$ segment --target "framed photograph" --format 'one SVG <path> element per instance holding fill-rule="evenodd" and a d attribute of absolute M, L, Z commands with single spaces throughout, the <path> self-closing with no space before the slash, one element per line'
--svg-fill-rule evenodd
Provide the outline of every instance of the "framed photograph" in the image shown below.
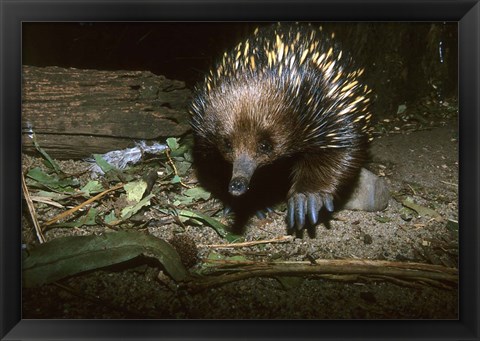
<path fill-rule="evenodd" d="M 312 339 L 479 340 L 478 228 L 479 120 L 479 4 L 475 1 L 394 2 L 254 1 L 48 2 L 2 1 L 1 45 L 2 61 L 0 191 L 1 289 L 0 335 L 2 340 L 65 339 Z"/>

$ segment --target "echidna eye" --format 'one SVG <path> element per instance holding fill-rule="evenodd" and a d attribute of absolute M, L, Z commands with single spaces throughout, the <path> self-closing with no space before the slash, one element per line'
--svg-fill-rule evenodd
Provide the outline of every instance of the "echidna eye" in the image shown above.
<path fill-rule="evenodd" d="M 231 152 L 232 150 L 232 144 L 230 140 L 226 139 L 225 138 L 223 142 L 224 146 L 224 147 L 227 152 Z"/>
<path fill-rule="evenodd" d="M 267 140 L 262 140 L 261 142 L 260 140 L 258 147 L 258 151 L 263 154 L 267 154 L 271 153 L 271 152 L 273 148 L 271 142 Z"/>

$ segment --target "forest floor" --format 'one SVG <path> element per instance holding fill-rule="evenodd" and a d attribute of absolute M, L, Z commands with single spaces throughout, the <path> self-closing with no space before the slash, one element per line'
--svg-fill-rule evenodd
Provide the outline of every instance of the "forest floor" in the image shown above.
<path fill-rule="evenodd" d="M 197 255 L 195 265 L 189 269 L 192 273 L 205 274 L 209 266 L 220 271 L 236 264 L 255 264 L 281 261 L 299 265 L 314 264 L 319 260 L 350 260 L 381 261 L 406 264 L 419 263 L 453 269 L 458 268 L 458 126 L 456 117 L 449 117 L 429 125 L 416 126 L 411 130 L 405 125 L 396 130 L 393 126 L 372 141 L 370 152 L 371 158 L 366 168 L 387 181 L 391 194 L 388 208 L 381 212 L 339 211 L 334 213 L 328 227 L 323 224 L 317 226 L 315 239 L 306 233 L 302 238 L 286 237 L 284 204 L 265 219 L 252 218 L 243 236 L 243 242 L 259 242 L 236 247 L 221 247 L 228 242 L 207 224 L 195 224 L 169 216 L 152 207 L 162 205 L 162 194 L 172 203 L 200 212 L 217 212 L 216 218 L 228 225 L 230 220 L 221 216 L 221 204 L 213 199 L 187 202 L 172 196 L 183 191 L 178 184 L 166 186 L 173 192 L 160 191 L 158 181 L 152 190 L 158 198 L 134 216 L 136 223 L 128 227 L 166 240 L 185 235 Z M 140 259 L 86 272 L 42 286 L 23 289 L 23 318 L 110 319 L 115 318 L 191 319 L 458 319 L 458 283 L 444 283 L 419 279 L 402 279 L 394 276 L 335 272 L 316 276 L 291 272 L 240 279 L 194 291 L 185 290 L 163 274 L 161 265 Z M 44 234 L 47 241 L 70 235 L 98 235 L 117 232 L 101 223 L 84 226 L 64 227 L 52 225 Z M 23 242 L 27 249 L 38 244 L 28 211 L 24 208 L 23 227 Z M 80 174 L 89 166 L 85 161 L 56 161 L 66 174 Z M 35 203 L 39 221 L 44 222 L 63 211 L 50 205 Z M 23 169 L 25 174 L 36 166 L 44 169 L 41 158 L 23 155 Z M 112 194 L 97 206 L 115 208 L 119 199 Z M 182 177 L 183 182 L 194 185 L 195 179 L 189 168 Z M 149 167 L 158 168 L 167 164 L 150 160 Z M 78 179 L 86 183 L 91 173 L 86 172 Z M 32 196 L 37 191 L 29 186 Z"/>

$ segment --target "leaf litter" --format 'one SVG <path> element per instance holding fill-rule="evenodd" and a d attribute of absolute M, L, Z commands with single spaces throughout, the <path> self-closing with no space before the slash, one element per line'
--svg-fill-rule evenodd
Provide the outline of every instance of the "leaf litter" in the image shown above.
<path fill-rule="evenodd" d="M 143 255 L 152 254 L 175 280 L 185 280 L 186 272 L 176 251 L 166 241 L 153 236 L 132 231 L 137 224 L 131 218 L 151 208 L 152 200 L 155 200 L 157 209 L 165 216 L 179 217 L 183 222 L 191 221 L 196 224 L 208 226 L 214 229 L 220 237 L 231 243 L 242 238 L 230 233 L 225 225 L 213 217 L 186 209 L 189 205 L 210 199 L 210 193 L 199 187 L 185 186 L 182 179 L 191 167 L 191 157 L 185 147 L 179 144 L 177 138 L 169 138 L 166 144 L 155 143 L 150 147 L 143 141 L 123 151 L 114 151 L 88 159 L 90 174 L 96 180 L 89 180 L 84 184 L 76 176 L 66 174 L 37 144 L 37 149 L 48 165 L 56 165 L 52 167 L 32 167 L 26 174 L 28 187 L 34 198 L 44 197 L 36 202 L 46 203 L 59 209 L 72 207 L 43 222 L 43 231 L 64 228 L 85 228 L 102 224 L 107 228 L 101 235 L 81 236 L 69 236 L 61 238 L 55 238 L 41 245 L 31 248 L 24 260 L 24 283 L 27 287 L 51 283 L 60 279 L 87 271 L 101 268 Z M 134 174 L 142 174 L 145 169 L 140 163 L 145 152 L 153 152 L 164 165 L 166 175 L 162 185 L 155 193 L 147 193 L 148 183 Z M 160 193 L 172 191 L 172 187 L 176 187 L 174 206 Z M 160 257 L 157 252 L 167 252 L 170 257 Z M 118 181 L 122 178 L 131 180 L 124 184 Z M 122 246 L 120 253 L 118 248 L 119 242 Z M 116 230 L 120 231 L 108 230 L 114 226 Z M 107 198 L 111 203 L 103 202 Z M 82 244 L 81 251 L 76 251 Z"/>
<path fill-rule="evenodd" d="M 231 233 L 228 227 L 229 219 L 218 214 L 221 210 L 221 205 L 211 198 L 210 194 L 197 186 L 191 171 L 191 156 L 188 148 L 177 139 L 169 139 L 166 144 L 168 152 L 160 153 L 136 163 L 131 162 L 123 169 L 105 167 L 105 175 L 94 178 L 90 173 L 74 172 L 82 175 L 77 177 L 55 172 L 51 167 L 38 166 L 42 171 L 35 170 L 32 177 L 27 177 L 31 194 L 40 194 L 69 209 L 77 207 L 88 199 L 108 190 L 100 199 L 91 201 L 76 213 L 48 226 L 47 243 L 60 239 L 59 243 L 63 242 L 61 231 L 68 227 L 75 234 L 87 234 L 101 238 L 105 235 L 136 231 L 144 235 L 147 229 L 151 235 L 162 241 L 169 241 L 172 236 L 193 235 L 196 245 L 200 247 L 198 255 L 204 260 L 188 271 L 196 276 L 218 276 L 217 271 L 224 272 L 227 264 L 232 278 L 236 277 L 235 272 L 257 260 L 301 261 L 306 257 L 314 259 L 325 252 L 331 252 L 332 258 L 362 258 L 362 253 L 344 254 L 333 246 L 329 249 L 329 243 L 335 244 L 343 240 L 335 236 L 343 229 L 337 225 L 359 218 L 348 218 L 349 214 L 355 216 L 356 212 L 339 212 L 334 218 L 331 230 L 322 231 L 323 248 L 310 248 L 310 239 L 287 240 L 285 247 L 274 247 L 275 242 L 261 244 L 262 240 L 269 241 L 285 234 L 282 216 L 269 215 L 266 222 L 254 219 L 246 233 L 240 237 Z M 417 226 L 419 219 L 426 228 L 416 231 L 419 235 L 440 222 L 425 220 L 431 217 L 413 216 L 409 222 L 388 214 L 370 214 L 370 220 L 385 225 L 383 229 L 390 229 L 401 220 L 406 225 Z M 413 254 L 399 250 L 399 256 L 408 261 L 422 261 L 423 256 L 427 263 L 443 261 L 452 265 L 452 261 L 439 259 L 436 253 L 427 252 L 426 248 L 434 248 L 438 241 L 425 245 L 426 238 L 420 238 Z M 364 236 L 369 235 L 372 240 L 367 249 L 379 244 L 378 236 L 368 231 L 367 226 L 361 223 L 351 227 L 351 233 L 343 241 L 346 246 L 357 243 L 355 235 L 358 231 L 360 245 L 356 250 L 365 249 Z M 305 278 L 301 275 L 280 273 L 271 277 L 280 280 L 283 291 L 296 285 L 307 285 L 304 280 L 299 284 L 295 279 L 289 284 L 291 278 Z M 37 202 L 37 211 L 41 221 L 48 221 L 60 211 L 50 205 Z M 159 179 L 149 194 L 141 175 L 153 170 L 158 171 Z M 100 261 L 96 264 L 94 259 L 91 270 L 77 269 L 66 277 L 76 274 L 84 277 L 92 270 L 104 269 L 106 265 Z M 149 253 L 142 248 L 138 249 L 133 239 L 131 258 L 148 257 Z M 446 241 L 443 248 L 450 248 L 455 263 L 458 252 Z M 115 258 L 106 253 L 114 265 L 126 262 L 121 257 Z M 383 253 L 378 259 L 395 259 L 395 255 Z M 459 232 L 451 227 L 457 216 L 448 218 L 449 230 Z M 233 241 L 245 246 L 237 248 L 226 248 Z M 193 281 L 193 287 L 202 287 L 202 281 Z M 56 280 L 53 274 L 45 283 Z M 201 272 L 208 263 L 208 273 Z M 402 227 L 390 231 L 401 231 L 406 228 Z M 58 265 L 62 260 L 62 255 L 58 255 Z M 123 181 L 122 186 L 112 191 L 113 187 L 118 186 Z M 166 266 L 157 258 L 167 273 Z M 131 236 L 125 235 L 125 244 Z M 185 281 L 187 287 L 191 278 Z M 421 186 L 416 191 L 423 191 Z M 97 160 L 105 160 L 100 156 Z M 423 285 L 428 284 L 426 279 Z"/>

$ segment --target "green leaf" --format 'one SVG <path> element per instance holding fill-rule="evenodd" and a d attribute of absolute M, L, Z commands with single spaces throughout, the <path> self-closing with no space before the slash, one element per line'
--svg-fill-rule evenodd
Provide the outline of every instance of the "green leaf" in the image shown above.
<path fill-rule="evenodd" d="M 30 170 L 26 175 L 28 178 L 35 180 L 38 184 L 53 190 L 60 191 L 65 191 L 72 192 L 75 190 L 71 187 L 75 187 L 79 184 L 77 179 L 69 178 L 65 178 L 61 179 L 56 175 L 50 175 L 46 173 L 38 167 L 37 167 Z"/>
<path fill-rule="evenodd" d="M 177 175 L 175 175 L 170 182 L 173 184 L 176 184 L 181 182 L 181 178 Z"/>
<path fill-rule="evenodd" d="M 109 214 L 105 215 L 104 220 L 105 223 L 109 225 L 113 224 L 111 223 L 116 223 L 119 219 L 116 217 L 115 212 L 113 209 Z"/>
<path fill-rule="evenodd" d="M 56 281 L 70 276 L 124 262 L 142 256 L 153 258 L 157 259 L 163 266 L 168 274 L 176 281 L 182 281 L 186 279 L 188 274 L 176 250 L 165 241 L 156 237 L 135 231 L 120 231 L 101 235 L 81 236 L 71 236 L 55 239 L 49 242 L 36 246 L 23 256 L 23 287 L 30 287 L 38 286 Z"/>
<path fill-rule="evenodd" d="M 449 219 L 447 222 L 446 226 L 448 230 L 452 231 L 450 232 L 458 233 L 459 229 L 459 225 L 457 221 L 454 221 Z"/>
<path fill-rule="evenodd" d="M 142 207 L 150 205 L 150 199 L 155 196 L 153 195 L 155 194 L 150 194 L 136 204 L 131 206 L 126 207 L 122 210 L 121 215 L 121 219 L 124 220 L 128 219 L 140 210 Z"/>
<path fill-rule="evenodd" d="M 80 191 L 85 193 L 85 196 L 89 197 L 92 194 L 101 192 L 105 189 L 103 187 L 98 181 L 94 180 L 95 181 L 89 181 L 85 186 L 80 189 Z"/>
<path fill-rule="evenodd" d="M 186 218 L 191 220 L 195 222 L 199 221 L 205 223 L 209 225 L 223 238 L 230 242 L 237 242 L 243 240 L 243 236 L 236 235 L 229 232 L 227 226 L 223 224 L 217 220 L 207 215 L 200 213 L 192 211 L 186 210 L 176 210 L 173 212 L 167 209 L 157 209 L 161 212 L 165 214 L 176 214 L 182 221 Z"/>
<path fill-rule="evenodd" d="M 60 193 L 47 191 L 43 190 L 39 190 L 39 191 L 35 193 L 35 196 L 40 197 L 50 198 L 52 200 L 57 202 L 71 197 L 71 195 L 67 194 L 62 194 Z"/>
<path fill-rule="evenodd" d="M 97 225 L 96 218 L 98 211 L 96 208 L 90 208 L 86 214 L 81 216 L 74 220 L 62 223 L 55 224 L 55 227 L 60 227 L 71 228 L 76 227 L 78 228 L 84 226 L 92 226 Z"/>
<path fill-rule="evenodd" d="M 245 262 L 249 260 L 244 256 L 240 255 L 230 256 L 226 256 L 221 254 L 214 251 L 212 251 L 207 255 L 207 259 L 213 261 L 219 261 L 221 260 L 228 261 Z M 202 268 L 208 268 L 215 267 L 218 265 L 214 263 L 216 262 L 206 262 L 202 263 Z M 202 275 L 202 272 L 198 273 Z"/>
<path fill-rule="evenodd" d="M 103 158 L 101 154 L 93 154 L 93 157 L 98 166 L 99 166 L 104 173 L 106 173 L 114 169 L 116 169 L 106 161 Z"/>
<path fill-rule="evenodd" d="M 191 152 L 190 151 L 186 151 L 188 152 L 185 152 L 183 156 L 184 156 L 185 161 L 192 163 L 193 163 L 193 157 Z"/>
<path fill-rule="evenodd" d="M 224 258 L 225 257 L 220 254 L 214 251 L 213 251 L 209 253 L 207 257 L 208 260 L 220 260 Z"/>
<path fill-rule="evenodd" d="M 176 206 L 183 205 L 188 205 L 192 204 L 193 200 L 193 198 L 181 195 L 175 195 L 175 199 L 173 203 L 173 206 L 178 207 Z"/>
<path fill-rule="evenodd" d="M 184 194 L 189 197 L 193 198 L 194 200 L 198 200 L 203 199 L 201 200 L 206 200 L 210 199 L 211 194 L 207 191 L 204 189 L 200 187 L 194 187 L 196 188 L 191 188 L 184 191 Z"/>
<path fill-rule="evenodd" d="M 61 174 L 63 173 L 60 168 L 58 164 L 54 161 L 44 149 L 40 147 L 40 146 L 36 140 L 36 138 L 34 135 L 33 142 L 36 149 L 42 156 L 46 162 L 46 166 L 54 170 L 57 174 Z"/>
<path fill-rule="evenodd" d="M 139 181 L 128 182 L 130 183 L 125 184 L 124 188 L 126 192 L 127 196 L 127 199 L 131 202 L 136 202 L 138 203 L 142 198 L 144 194 L 147 187 L 147 183 L 146 182 L 142 180 L 137 180 Z"/>
<path fill-rule="evenodd" d="M 234 242 L 242 239 L 243 237 L 231 233 L 227 231 L 227 226 L 223 224 L 217 220 L 207 215 L 202 214 L 197 212 L 185 210 L 179 210 L 177 215 L 181 216 L 196 219 L 204 222 L 211 226 L 220 236 L 230 242 Z"/>
<path fill-rule="evenodd" d="M 184 154 L 188 149 L 189 148 L 185 145 L 180 145 L 178 141 L 180 140 L 177 138 L 169 138 L 165 141 L 169 147 L 170 151 L 170 155 L 173 157 L 178 157 L 182 156 L 182 158 Z"/>
<path fill-rule="evenodd" d="M 177 150 L 180 147 L 178 142 L 178 138 L 176 138 L 170 137 L 172 138 L 167 138 L 166 142 L 169 147 L 172 153 L 173 152 Z"/>
<path fill-rule="evenodd" d="M 429 216 L 433 218 L 437 221 L 442 221 L 443 219 L 439 213 L 434 210 L 428 208 L 417 204 L 413 202 L 413 198 L 407 197 L 404 201 L 403 199 L 402 205 L 411 209 L 415 211 L 421 216 Z"/>
<path fill-rule="evenodd" d="M 178 174 L 181 175 L 185 175 L 191 167 L 193 165 L 189 162 L 181 161 L 176 161 L 175 164 L 177 171 Z"/>

